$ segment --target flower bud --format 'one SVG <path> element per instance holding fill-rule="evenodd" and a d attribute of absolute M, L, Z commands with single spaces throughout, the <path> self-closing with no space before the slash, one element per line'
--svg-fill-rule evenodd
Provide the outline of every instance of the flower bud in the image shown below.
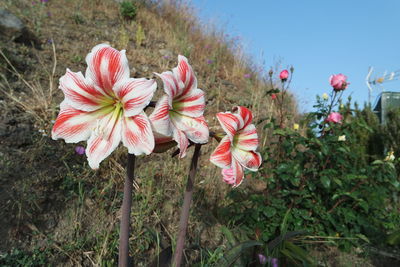
<path fill-rule="evenodd" d="M 282 82 L 285 82 L 287 79 L 289 75 L 288 69 L 287 71 L 286 69 L 281 71 L 279 76 Z"/>

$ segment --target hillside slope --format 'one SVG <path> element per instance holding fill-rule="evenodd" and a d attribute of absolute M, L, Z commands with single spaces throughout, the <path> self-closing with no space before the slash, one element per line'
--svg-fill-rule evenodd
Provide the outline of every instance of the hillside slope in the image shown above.
<path fill-rule="evenodd" d="M 75 144 L 66 144 L 62 141 L 52 141 L 49 135 L 63 95 L 58 88 L 58 80 L 68 68 L 76 72 L 86 70 L 85 55 L 97 44 L 106 42 L 118 49 L 126 49 L 133 77 L 155 78 L 153 72 L 166 71 L 176 66 L 178 53 L 187 56 L 197 74 L 199 87 L 206 91 L 207 105 L 206 117 L 212 130 L 218 124 L 213 116 L 218 111 L 230 110 L 235 104 L 251 107 L 256 118 L 272 116 L 275 112 L 270 100 L 264 97 L 265 90 L 270 88 L 270 82 L 262 76 L 262 72 L 245 57 L 235 39 L 229 39 L 221 32 L 204 26 L 195 18 L 190 8 L 169 3 L 153 4 L 139 4 L 136 19 L 130 20 L 122 18 L 118 1 L 85 0 L 36 1 L 26 0 L 4 0 L 0 5 L 20 18 L 38 38 L 41 44 L 41 49 L 6 40 L 1 40 L 0 47 L 11 60 L 16 70 L 4 60 L 0 61 L 1 74 L 0 155 L 1 166 L 0 173 L 0 233 L 4 240 L 0 244 L 0 254 L 7 254 L 6 260 L 19 259 L 25 264 L 38 263 L 67 266 L 115 265 L 118 249 L 118 228 L 123 184 L 126 149 L 122 146 L 102 163 L 100 170 L 94 171 L 89 168 L 85 157 L 75 154 Z M 180 208 L 189 158 L 181 160 L 158 154 L 139 158 L 132 214 L 131 252 L 138 266 L 147 266 L 159 249 L 168 247 L 176 235 Z M 216 145 L 215 140 L 204 149 L 195 191 L 195 196 L 189 230 L 187 255 L 189 262 L 196 262 L 205 251 L 211 251 L 225 242 L 220 230 L 217 211 L 226 201 L 224 197 L 229 187 L 220 180 L 220 170 L 208 163 L 208 157 Z M 252 186 L 252 180 L 247 180 L 243 186 Z M 158 95 L 162 93 L 162 86 L 159 82 Z"/>

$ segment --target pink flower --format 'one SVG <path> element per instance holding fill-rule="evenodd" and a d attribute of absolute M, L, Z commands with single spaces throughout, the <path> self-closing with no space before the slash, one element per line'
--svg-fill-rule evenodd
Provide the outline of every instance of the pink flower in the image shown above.
<path fill-rule="evenodd" d="M 255 151 L 258 145 L 258 136 L 256 131 L 256 127 L 252 123 L 252 115 L 251 111 L 244 107 L 239 106 L 234 109 L 238 112 L 234 114 L 230 112 L 220 113 L 217 114 L 217 118 L 227 135 L 223 137 L 220 143 L 210 157 L 210 161 L 223 169 L 222 173 L 224 181 L 236 187 L 240 185 L 244 177 L 244 168 L 253 171 L 257 171 L 262 162 L 261 155 Z"/>
<path fill-rule="evenodd" d="M 339 91 L 344 90 L 346 89 L 348 84 L 350 84 L 346 81 L 348 77 L 342 74 L 338 74 L 336 75 L 331 75 L 329 79 L 329 81 L 331 85 L 334 89 L 335 91 Z"/>
<path fill-rule="evenodd" d="M 329 114 L 326 120 L 326 122 L 341 123 L 341 122 L 343 118 L 343 117 L 340 113 L 336 112 L 333 112 Z"/>
<path fill-rule="evenodd" d="M 274 100 L 278 97 L 277 96 L 276 94 L 271 94 L 271 99 Z"/>
<path fill-rule="evenodd" d="M 289 74 L 288 70 L 284 69 L 286 70 L 283 70 L 281 71 L 279 76 L 281 80 L 282 81 L 286 81 L 288 78 Z"/>
<path fill-rule="evenodd" d="M 172 139 L 176 141 L 180 150 L 180 157 L 185 157 L 187 149 L 189 144 L 189 140 L 195 143 L 203 144 L 208 142 L 209 130 L 206 122 L 203 116 L 205 105 L 204 93 L 201 89 L 197 88 L 197 80 L 191 67 L 185 57 L 180 55 L 178 58 L 178 66 L 171 71 L 164 72 L 161 74 L 157 74 L 162 80 L 164 84 L 164 90 L 166 94 L 159 99 L 153 112 L 150 117 L 156 138 L 156 143 L 165 143 Z"/>
<path fill-rule="evenodd" d="M 75 152 L 79 155 L 81 155 L 85 154 L 85 148 L 82 146 L 76 146 L 75 148 Z"/>
<path fill-rule="evenodd" d="M 149 120 L 143 110 L 149 103 L 157 86 L 155 80 L 129 78 L 129 65 L 124 50 L 119 51 L 106 44 L 101 44 L 94 47 L 86 57 L 87 67 L 85 76 L 80 72 L 75 73 L 68 69 L 65 75 L 60 78 L 60 88 L 66 97 L 60 105 L 60 111 L 52 130 L 52 138 L 56 140 L 62 138 L 68 143 L 75 143 L 87 140 L 86 154 L 91 168 L 97 169 L 101 161 L 111 154 L 122 141 L 130 154 L 140 155 L 152 153 L 154 146 L 154 138 Z"/>
<path fill-rule="evenodd" d="M 258 258 L 261 265 L 265 265 L 267 262 L 267 258 L 266 256 L 262 254 L 258 254 Z"/>

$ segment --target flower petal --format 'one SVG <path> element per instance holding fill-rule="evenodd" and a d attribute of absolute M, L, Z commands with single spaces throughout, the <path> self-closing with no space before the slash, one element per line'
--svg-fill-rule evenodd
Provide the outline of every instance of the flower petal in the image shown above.
<path fill-rule="evenodd" d="M 145 107 L 149 104 L 157 87 L 155 80 L 148 80 L 144 78 L 137 79 L 131 78 L 126 80 L 122 80 L 116 84 L 113 89 L 118 98 L 120 99 L 123 104 L 124 114 L 125 117 L 131 117 L 141 113 Z"/>
<path fill-rule="evenodd" d="M 231 146 L 231 142 L 228 136 L 225 136 L 220 142 L 219 144 L 210 157 L 210 161 L 217 166 L 224 169 L 228 169 L 231 168 L 232 160 L 232 155 L 230 150 Z"/>
<path fill-rule="evenodd" d="M 121 113 L 117 114 L 115 112 L 111 112 L 106 116 L 99 121 L 96 129 L 91 135 L 87 143 L 86 154 L 88 158 L 89 166 L 93 169 L 99 168 L 100 162 L 110 155 L 117 147 L 121 141 L 122 121 L 122 117 L 123 117 Z"/>
<path fill-rule="evenodd" d="M 60 105 L 61 108 L 52 130 L 52 138 L 55 140 L 60 139 L 64 139 L 66 143 L 75 143 L 87 140 L 96 124 L 96 120 L 100 119 L 110 111 L 110 108 L 105 108 L 92 112 L 87 112 L 76 109 L 72 107 L 64 100 Z"/>
<path fill-rule="evenodd" d="M 256 128 L 254 124 L 249 124 L 235 136 L 234 141 L 234 145 L 238 148 L 242 150 L 249 151 L 256 150 L 259 142 Z"/>
<path fill-rule="evenodd" d="M 238 106 L 234 108 L 234 111 L 238 110 L 238 114 L 243 120 L 243 124 L 239 129 L 245 128 L 247 125 L 251 124 L 253 117 L 252 112 L 248 109 L 246 107 L 240 106 Z"/>
<path fill-rule="evenodd" d="M 165 93 L 169 96 L 169 104 L 172 109 L 172 99 L 177 96 L 183 87 L 184 87 L 184 83 L 177 78 L 175 74 L 170 71 L 166 71 L 161 74 L 155 73 L 158 76 L 162 79 Z"/>
<path fill-rule="evenodd" d="M 189 64 L 187 58 L 179 54 L 178 59 L 178 65 L 177 67 L 173 69 L 173 73 L 175 74 L 178 79 L 184 83 L 184 87 L 181 87 L 181 89 L 178 94 L 179 96 L 184 95 L 193 90 L 197 88 L 197 80 L 195 76 L 191 66 Z"/>
<path fill-rule="evenodd" d="M 156 132 L 166 136 L 171 136 L 172 134 L 172 126 L 170 121 L 169 112 L 169 106 L 168 102 L 169 96 L 167 95 L 163 95 L 157 103 L 152 113 L 149 117 L 150 120 L 152 124 L 153 130 Z"/>
<path fill-rule="evenodd" d="M 184 132 L 188 139 L 195 143 L 202 144 L 207 143 L 209 138 L 209 130 L 206 122 L 203 116 L 195 118 L 190 117 L 171 111 L 169 112 L 171 121 L 175 126 L 179 130 Z"/>
<path fill-rule="evenodd" d="M 87 56 L 86 60 L 88 67 L 86 71 L 86 78 L 91 79 L 98 87 L 102 88 L 105 92 L 111 96 L 114 94 L 112 90 L 113 86 L 119 81 L 124 80 L 129 78 L 129 70 L 128 61 L 125 54 L 125 50 L 119 51 L 111 47 L 107 44 L 101 44 L 96 46 L 95 46 Z"/>
<path fill-rule="evenodd" d="M 112 104 L 112 100 L 110 97 L 106 96 L 104 92 L 93 84 L 92 84 L 84 78 L 81 72 L 76 73 L 71 71 L 67 68 L 66 74 L 60 78 L 60 88 L 63 92 L 65 96 L 67 103 L 74 108 L 84 111 L 93 111 L 107 105 Z"/>
<path fill-rule="evenodd" d="M 186 94 L 178 98 L 173 100 L 173 110 L 184 115 L 192 117 L 196 117 L 203 116 L 205 105 L 205 99 L 203 90 L 197 88 L 195 89 L 190 91 Z"/>
<path fill-rule="evenodd" d="M 122 130 L 122 140 L 123 144 L 127 147 L 130 154 L 139 155 L 145 154 L 148 155 L 153 151 L 155 143 L 153 134 L 150 122 L 147 116 L 143 111 L 141 114 L 135 116 L 129 117 L 123 117 Z"/>
<path fill-rule="evenodd" d="M 186 136 L 184 132 L 174 128 L 173 131 L 173 138 L 177 143 L 180 150 L 179 155 L 180 158 L 182 158 L 186 156 L 187 148 L 189 144 L 188 138 Z"/>
<path fill-rule="evenodd" d="M 223 181 L 227 183 L 228 184 L 233 185 L 235 184 L 236 176 L 234 173 L 233 168 L 228 168 L 230 169 L 222 169 L 221 173 L 223 177 Z"/>
<path fill-rule="evenodd" d="M 231 151 L 232 151 L 233 158 L 237 161 L 244 167 L 252 171 L 257 171 L 260 166 L 262 162 L 262 159 L 260 153 L 252 151 L 245 151 L 234 147 Z"/>
<path fill-rule="evenodd" d="M 235 184 L 234 182 L 233 187 L 237 187 L 238 186 L 242 183 L 244 176 L 244 171 L 242 166 L 238 161 L 233 158 L 232 159 L 232 165 L 233 173 L 235 176 Z"/>
<path fill-rule="evenodd" d="M 161 153 L 165 152 L 173 147 L 174 147 L 177 145 L 176 141 L 173 140 L 172 137 L 168 137 L 160 134 L 156 132 L 153 132 L 155 141 L 155 146 L 153 152 L 154 153 Z"/>
<path fill-rule="evenodd" d="M 243 121 L 241 121 L 240 117 L 230 112 L 224 112 L 226 113 L 219 112 L 216 116 L 222 127 L 232 141 L 234 136 L 239 129 L 239 126 L 243 124 Z"/>

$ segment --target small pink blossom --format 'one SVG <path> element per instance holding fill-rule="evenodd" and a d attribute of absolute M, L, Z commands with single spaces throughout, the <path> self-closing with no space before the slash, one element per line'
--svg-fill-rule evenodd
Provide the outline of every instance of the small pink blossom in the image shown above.
<path fill-rule="evenodd" d="M 329 79 L 329 81 L 331 85 L 334 89 L 335 91 L 339 91 L 344 90 L 346 89 L 348 84 L 349 84 L 347 81 L 347 76 L 346 76 L 342 74 L 339 74 L 335 75 L 331 75 Z"/>
<path fill-rule="evenodd" d="M 279 76 L 282 82 L 283 80 L 283 82 L 286 81 L 288 78 L 289 74 L 288 70 L 284 69 L 286 70 L 283 70 L 281 71 Z"/>
<path fill-rule="evenodd" d="M 277 96 L 276 94 L 271 94 L 271 99 L 274 100 L 278 97 Z"/>
<path fill-rule="evenodd" d="M 85 153 L 85 148 L 82 146 L 76 146 L 75 148 L 75 152 L 79 155 L 84 155 Z"/>
<path fill-rule="evenodd" d="M 267 262 L 267 258 L 266 256 L 262 254 L 258 254 L 258 258 L 261 265 L 265 265 Z"/>
<path fill-rule="evenodd" d="M 341 123 L 343 118 L 343 117 L 340 113 L 336 112 L 333 112 L 329 114 L 326 120 L 326 122 Z"/>
<path fill-rule="evenodd" d="M 244 78 L 251 78 L 251 74 L 247 73 L 248 74 L 244 74 Z"/>

